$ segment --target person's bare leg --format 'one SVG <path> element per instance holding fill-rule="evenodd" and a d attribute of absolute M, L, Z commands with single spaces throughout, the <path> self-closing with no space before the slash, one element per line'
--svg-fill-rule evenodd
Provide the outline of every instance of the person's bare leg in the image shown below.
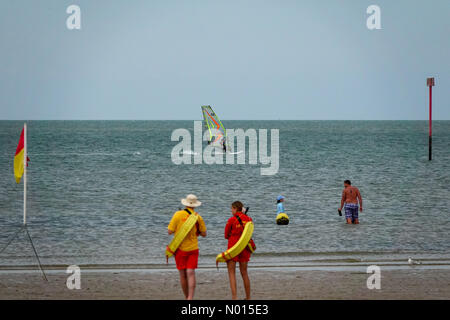
<path fill-rule="evenodd" d="M 246 295 L 246 300 L 250 300 L 251 299 L 250 280 L 248 276 L 247 268 L 248 266 L 248 262 L 241 262 L 239 263 L 240 271 L 243 281 Z"/>
<path fill-rule="evenodd" d="M 347 223 L 348 224 L 352 224 L 353 223 L 352 218 L 348 218 L 346 219 Z"/>
<path fill-rule="evenodd" d="M 195 270 L 193 269 L 187 269 L 186 271 L 187 277 L 188 289 L 188 293 L 187 300 L 191 300 L 193 299 L 196 285 L 195 272 Z"/>
<path fill-rule="evenodd" d="M 184 270 L 179 270 L 180 277 L 180 281 L 182 289 L 186 299 L 188 298 L 188 284 L 187 280 L 186 269 L 182 269 Z"/>
<path fill-rule="evenodd" d="M 354 224 L 359 224 L 359 219 L 358 218 L 354 219 L 354 223 L 353 221 Z"/>
<path fill-rule="evenodd" d="M 229 277 L 230 286 L 232 295 L 232 300 L 236 300 L 237 298 L 236 276 L 235 273 L 236 262 L 232 261 L 227 261 L 227 266 Z"/>

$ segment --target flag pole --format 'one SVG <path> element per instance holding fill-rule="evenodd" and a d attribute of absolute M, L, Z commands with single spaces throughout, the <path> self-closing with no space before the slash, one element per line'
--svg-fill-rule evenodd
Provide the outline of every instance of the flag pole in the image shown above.
<path fill-rule="evenodd" d="M 23 224 L 25 227 L 26 223 L 26 210 L 27 190 L 27 126 L 25 122 L 24 125 L 24 181 L 24 195 L 23 220 Z"/>
<path fill-rule="evenodd" d="M 435 84 L 435 79 L 433 78 L 427 78 L 427 85 L 429 88 L 429 161 L 433 160 L 432 159 L 432 88 Z"/>
<path fill-rule="evenodd" d="M 13 236 L 3 248 L 0 252 L 1 254 L 7 248 L 23 229 L 25 229 L 26 233 L 31 245 L 37 260 L 39 269 L 42 273 L 44 280 L 48 281 L 47 277 L 41 264 L 40 259 L 37 252 L 32 240 L 31 235 L 30 236 L 27 226 L 26 214 L 27 186 L 27 162 L 28 158 L 27 153 L 27 125 L 25 122 L 24 125 L 23 131 L 24 137 L 24 150 L 23 148 L 24 153 L 24 157 L 23 161 L 24 169 L 23 173 L 24 191 L 23 224 L 17 232 Z M 19 144 L 20 147 L 20 141 Z"/>
<path fill-rule="evenodd" d="M 26 223 L 27 223 L 26 216 L 26 211 L 27 205 L 26 207 L 27 193 L 27 162 L 28 158 L 27 153 L 27 126 L 25 122 L 24 125 L 24 181 L 24 208 L 23 223 L 23 227 L 24 227 L 31 245 L 35 255 L 37 259 L 39 269 L 41 270 L 43 277 L 47 282 L 48 280 L 44 271 L 41 264 L 39 256 L 34 245 L 30 234 L 29 233 Z"/>

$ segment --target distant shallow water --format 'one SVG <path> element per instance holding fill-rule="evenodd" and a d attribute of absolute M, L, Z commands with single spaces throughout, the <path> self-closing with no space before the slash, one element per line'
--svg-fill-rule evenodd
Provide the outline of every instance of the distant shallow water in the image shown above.
<path fill-rule="evenodd" d="M 254 237 L 258 254 L 254 256 L 255 263 L 302 261 L 302 257 L 334 253 L 338 256 L 376 254 L 409 255 L 446 257 L 450 251 L 450 121 L 435 121 L 433 129 L 433 162 L 427 161 L 427 121 L 222 121 L 227 128 L 278 128 L 280 132 L 280 170 L 276 176 L 260 176 L 259 165 L 174 165 L 171 160 L 171 150 L 177 143 L 170 140 L 171 132 L 178 127 L 193 130 L 193 121 L 29 121 L 28 126 L 29 158 L 29 228 L 44 264 L 165 264 L 164 249 L 170 239 L 166 232 L 167 225 L 174 211 L 181 207 L 179 200 L 188 193 L 195 193 L 204 204 L 198 209 L 208 226 L 208 237 L 200 240 L 201 264 L 209 264 L 213 257 L 227 247 L 222 231 L 229 215 L 230 203 L 239 199 L 251 208 L 249 213 L 256 225 Z M 13 159 L 23 121 L 0 121 L 0 249 L 21 224 L 23 186 L 15 183 L 12 170 Z M 344 178 L 349 179 L 360 189 L 364 199 L 364 212 L 360 214 L 361 225 L 349 227 L 337 213 Z M 0 257 L 0 265 L 34 265 L 31 248 L 23 234 Z M 276 226 L 275 221 L 275 197 L 282 193 L 286 198 L 285 208 L 292 221 L 288 226 Z"/>

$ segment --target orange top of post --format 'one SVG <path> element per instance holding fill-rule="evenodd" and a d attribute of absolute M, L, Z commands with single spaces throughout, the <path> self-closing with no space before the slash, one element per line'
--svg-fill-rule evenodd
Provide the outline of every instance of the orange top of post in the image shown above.
<path fill-rule="evenodd" d="M 435 86 L 435 82 L 434 78 L 427 78 L 427 86 L 432 87 L 430 86 Z"/>

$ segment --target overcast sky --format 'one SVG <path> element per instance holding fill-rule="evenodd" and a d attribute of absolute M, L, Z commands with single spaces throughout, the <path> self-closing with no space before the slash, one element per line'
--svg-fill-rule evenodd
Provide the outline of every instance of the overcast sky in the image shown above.
<path fill-rule="evenodd" d="M 0 5 L 0 119 L 201 119 L 201 104 L 211 104 L 222 119 L 374 119 L 428 119 L 428 93 L 425 80 L 429 76 L 437 77 L 434 92 L 434 119 L 450 119 L 450 0 L 421 1 L 405 0 L 388 1 L 372 0 L 221 1 L 115 0 L 41 0 L 1 0 Z M 81 7 L 81 30 L 68 30 L 66 26 L 66 7 L 75 3 Z M 370 30 L 366 27 L 367 7 L 373 3 L 381 7 L 381 30 Z"/>

